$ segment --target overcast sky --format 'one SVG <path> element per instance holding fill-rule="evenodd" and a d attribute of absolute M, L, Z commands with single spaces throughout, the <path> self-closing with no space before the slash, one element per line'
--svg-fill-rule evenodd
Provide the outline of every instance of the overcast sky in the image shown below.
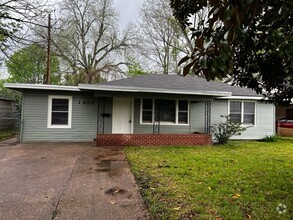
<path fill-rule="evenodd" d="M 120 21 L 121 28 L 125 27 L 129 22 L 131 22 L 135 23 L 139 16 L 139 13 L 144 1 L 145 0 L 114 0 L 114 7 L 119 13 L 120 17 Z M 0 78 L 5 78 L 8 76 L 7 73 L 5 66 L 0 66 Z"/>
<path fill-rule="evenodd" d="M 119 12 L 120 16 L 120 26 L 121 24 L 124 28 L 129 22 L 131 22 L 135 23 L 139 16 L 140 8 L 141 8 L 144 1 L 145 0 L 114 0 L 114 5 L 115 9 Z"/>

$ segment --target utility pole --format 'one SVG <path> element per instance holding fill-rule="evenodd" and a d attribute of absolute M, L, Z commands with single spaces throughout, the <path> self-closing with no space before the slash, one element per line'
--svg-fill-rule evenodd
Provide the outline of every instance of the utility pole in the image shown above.
<path fill-rule="evenodd" d="M 50 53 L 51 55 L 50 49 L 51 51 L 51 15 L 49 12 L 48 19 L 48 34 L 47 51 L 47 63 L 46 80 L 46 84 L 50 84 L 50 64 L 51 60 L 50 57 L 51 59 Z"/>

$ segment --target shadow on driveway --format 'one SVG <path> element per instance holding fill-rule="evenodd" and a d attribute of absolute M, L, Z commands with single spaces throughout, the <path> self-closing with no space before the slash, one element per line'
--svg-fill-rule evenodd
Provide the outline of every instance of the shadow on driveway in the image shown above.
<path fill-rule="evenodd" d="M 105 219 L 109 220 L 120 219 L 148 219 L 148 214 L 140 198 L 134 178 L 129 169 L 128 164 L 123 153 L 123 149 L 111 147 L 94 147 L 92 143 L 35 143 L 33 144 L 21 144 L 13 146 L 0 146 L 0 219 Z"/>

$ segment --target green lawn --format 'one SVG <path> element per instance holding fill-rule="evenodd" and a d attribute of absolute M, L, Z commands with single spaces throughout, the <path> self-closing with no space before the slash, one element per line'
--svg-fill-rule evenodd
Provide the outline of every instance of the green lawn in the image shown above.
<path fill-rule="evenodd" d="M 255 142 L 230 142 L 227 146 L 190 147 L 131 147 L 124 149 L 139 186 L 142 195 L 154 219 L 278 219 L 293 219 L 293 140 L 288 139 L 273 143 Z M 276 209 L 279 204 L 287 205 L 285 214 L 279 214 Z"/>
<path fill-rule="evenodd" d="M 0 133 L 0 141 L 11 137 L 15 135 L 15 131 L 13 130 L 1 130 Z"/>

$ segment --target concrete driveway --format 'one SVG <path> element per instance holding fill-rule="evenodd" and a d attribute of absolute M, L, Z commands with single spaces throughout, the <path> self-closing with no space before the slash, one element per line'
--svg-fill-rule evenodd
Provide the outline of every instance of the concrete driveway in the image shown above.
<path fill-rule="evenodd" d="M 115 220 L 132 219 L 148 219 L 148 214 L 140 198 L 133 176 L 130 171 L 122 149 L 107 147 L 102 148 L 94 147 L 92 143 L 36 143 L 32 144 L 21 144 L 13 146 L 0 146 L 0 219 L 87 219 Z"/>

